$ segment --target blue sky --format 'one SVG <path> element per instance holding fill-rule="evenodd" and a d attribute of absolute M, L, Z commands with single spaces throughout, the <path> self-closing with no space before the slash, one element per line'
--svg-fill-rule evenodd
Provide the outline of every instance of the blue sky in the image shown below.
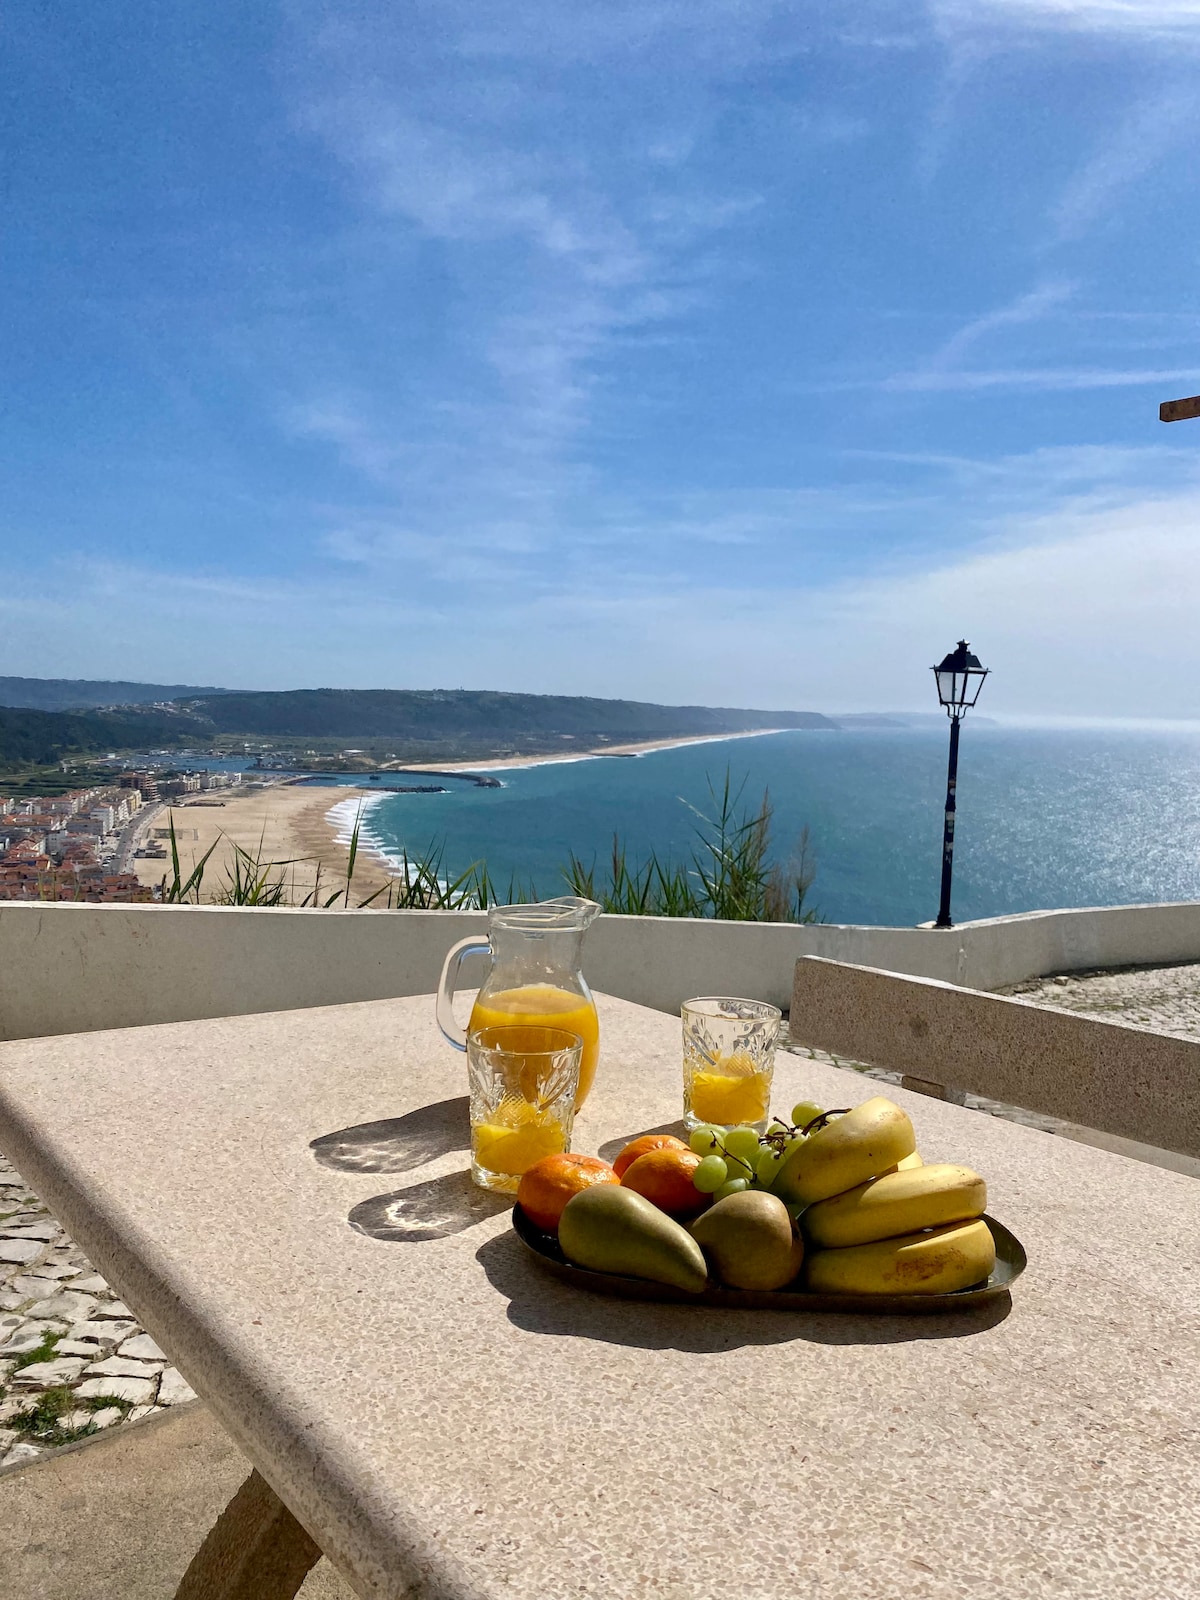
<path fill-rule="evenodd" d="M 986 694 L 999 713 L 1200 715 L 1200 423 L 1158 424 L 1158 400 L 1200 391 L 1200 204 L 1200 0 L 963 0 L 790 4 L 767 0 L 437 0 L 436 4 L 135 5 L 17 0 L 0 13 L 0 108 L 6 199 L 0 260 L 0 536 L 10 559 L 0 599 L 0 671 L 258 686 L 473 686 L 831 710 L 925 705 L 931 664 L 965 632 L 995 672 Z"/>

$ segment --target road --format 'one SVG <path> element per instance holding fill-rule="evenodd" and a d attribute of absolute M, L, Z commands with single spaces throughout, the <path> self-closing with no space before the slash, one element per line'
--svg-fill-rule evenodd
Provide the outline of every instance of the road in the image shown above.
<path fill-rule="evenodd" d="M 123 873 L 132 871 L 134 851 L 142 845 L 153 821 L 157 819 L 164 808 L 164 802 L 151 802 L 140 809 L 122 832 L 113 856 L 112 872 Z"/>

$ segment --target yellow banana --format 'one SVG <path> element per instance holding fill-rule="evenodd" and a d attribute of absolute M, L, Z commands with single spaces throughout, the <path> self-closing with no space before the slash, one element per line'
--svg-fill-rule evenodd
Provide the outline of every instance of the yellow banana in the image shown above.
<path fill-rule="evenodd" d="M 801 1215 L 805 1235 L 819 1248 L 844 1248 L 892 1238 L 930 1228 L 981 1217 L 987 1207 L 986 1183 L 968 1167 L 948 1164 L 935 1164 L 912 1169 L 896 1170 L 808 1207 Z"/>
<path fill-rule="evenodd" d="M 784 1201 L 811 1204 L 852 1188 L 888 1170 L 915 1151 L 916 1143 L 912 1124 L 906 1113 L 887 1098 L 876 1096 L 828 1124 L 799 1144 L 784 1164 L 771 1187 Z"/>
<path fill-rule="evenodd" d="M 947 1293 L 971 1287 L 988 1279 L 995 1262 L 995 1243 L 985 1221 L 977 1220 L 858 1246 L 817 1251 L 806 1258 L 806 1287 L 818 1293 L 883 1294 L 924 1294 Z"/>
<path fill-rule="evenodd" d="M 894 1165 L 885 1170 L 890 1173 L 918 1168 L 924 1165 L 923 1160 L 919 1153 L 915 1151 L 910 1155 L 905 1157 Z"/>

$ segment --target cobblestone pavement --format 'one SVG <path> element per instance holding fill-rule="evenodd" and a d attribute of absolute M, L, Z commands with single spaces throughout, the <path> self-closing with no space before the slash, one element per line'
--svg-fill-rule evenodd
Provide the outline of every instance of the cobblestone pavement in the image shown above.
<path fill-rule="evenodd" d="M 0 1470 L 25 1464 L 52 1449 L 117 1425 L 134 1422 L 196 1397 L 183 1378 L 11 1166 L 0 1155 Z"/>
<path fill-rule="evenodd" d="M 1200 1039 L 1200 964 L 1190 963 L 1156 968 L 1143 967 L 1079 973 L 1031 980 L 1000 992 L 1065 1011 L 1086 1013 L 1121 1023 L 1191 1039 Z"/>

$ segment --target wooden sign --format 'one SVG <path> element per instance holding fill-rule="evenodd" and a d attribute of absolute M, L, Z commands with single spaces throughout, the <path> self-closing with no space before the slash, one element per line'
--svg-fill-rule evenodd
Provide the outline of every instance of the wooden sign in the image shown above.
<path fill-rule="evenodd" d="M 1161 403 L 1159 413 L 1160 421 L 1169 422 L 1200 417 L 1200 395 Z"/>

